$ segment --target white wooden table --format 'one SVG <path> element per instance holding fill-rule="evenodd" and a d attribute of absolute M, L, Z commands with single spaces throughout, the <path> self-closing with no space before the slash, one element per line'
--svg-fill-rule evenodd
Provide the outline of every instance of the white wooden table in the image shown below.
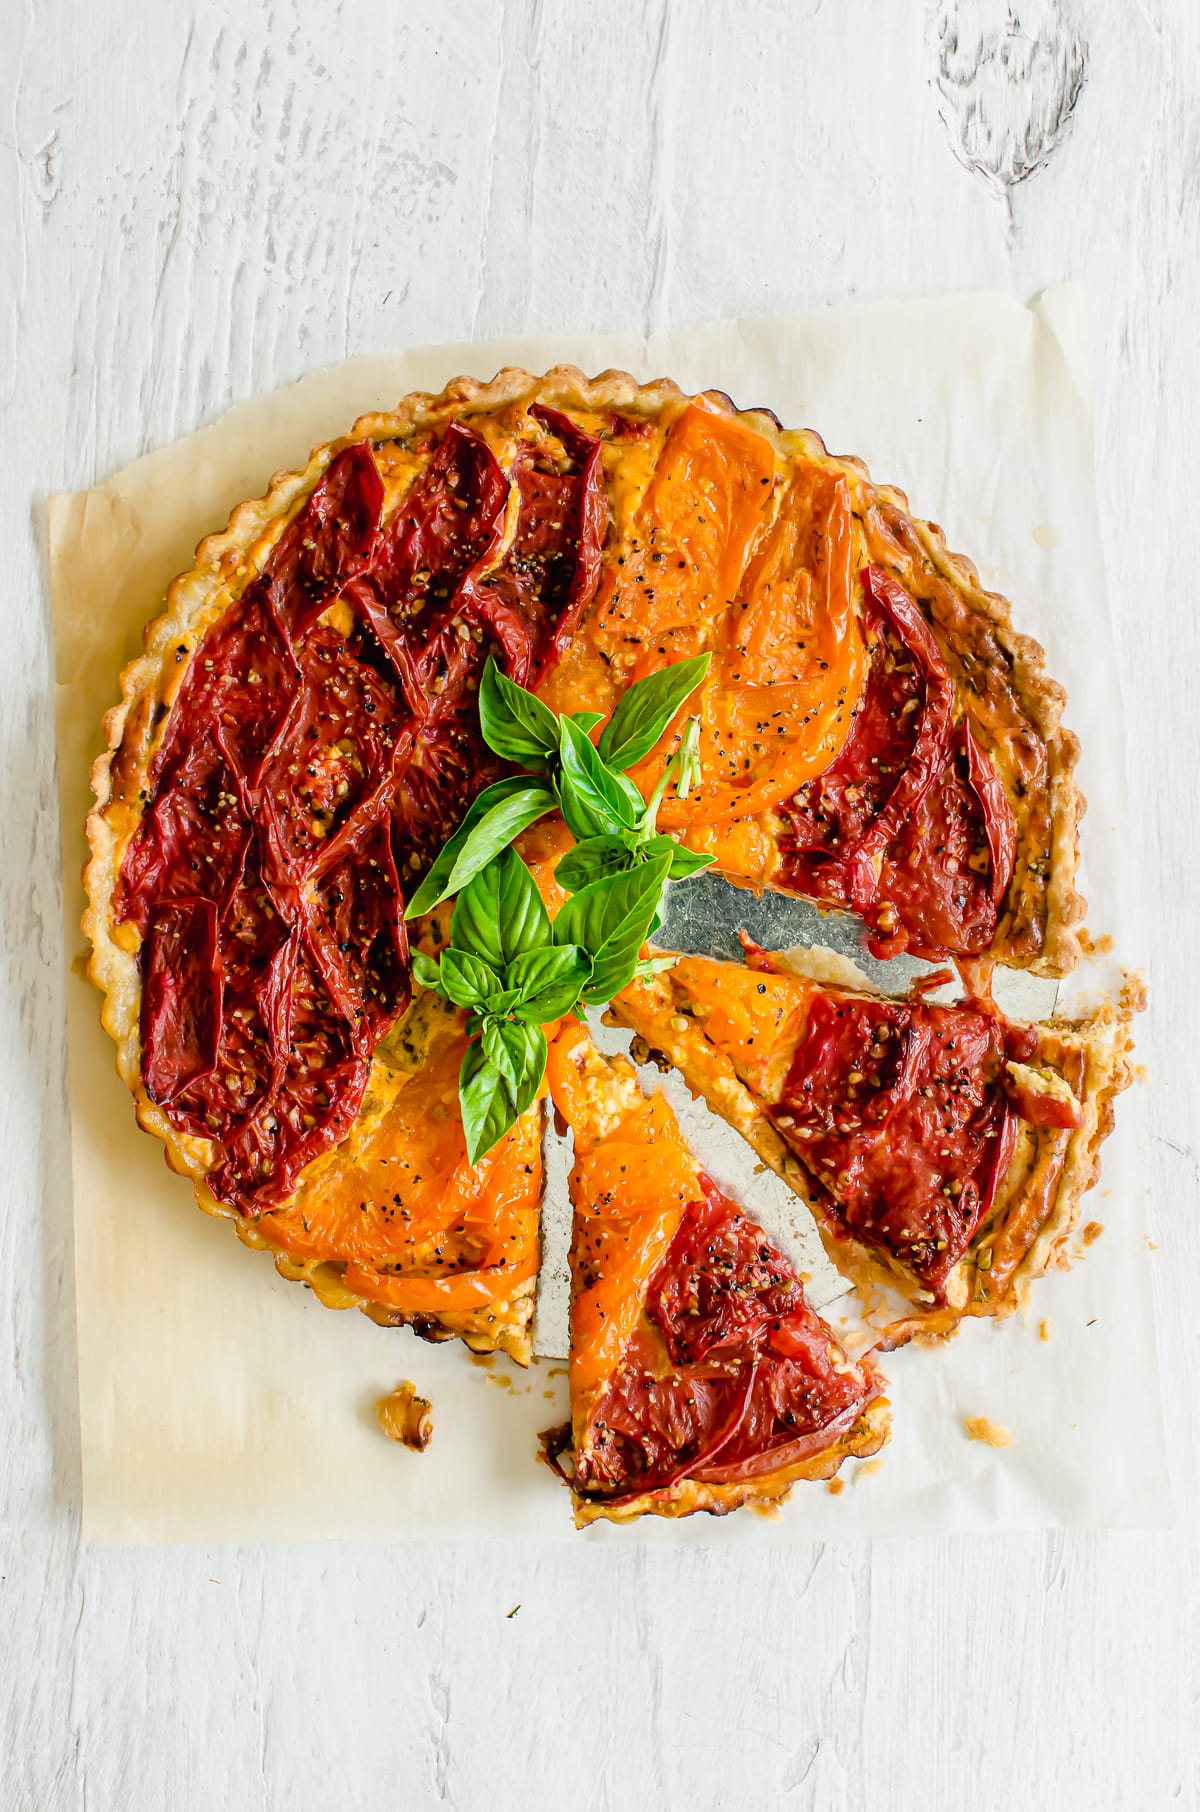
<path fill-rule="evenodd" d="M 974 22 L 1006 18 L 1004 4 L 865 0 L 423 0 L 207 0 L 0 0 L 0 534 L 5 787 L 0 874 L 9 976 L 0 1031 L 0 1807 L 32 1812 L 333 1806 L 672 1808 L 1161 1808 L 1200 1805 L 1200 1521 L 1197 1517 L 1197 1083 L 1198 655 L 1195 437 L 1200 406 L 1200 5 L 1188 0 L 1038 0 L 1015 6 L 1032 79 L 1004 112 Z M 1099 484 L 1128 705 L 1143 943 L 1153 990 L 1145 1167 L 1155 1186 L 1155 1279 L 1179 1522 L 1171 1533 L 1039 1535 L 766 1551 L 364 1547 L 89 1550 L 81 1546 L 63 1075 L 61 955 L 43 503 L 255 393 L 350 352 L 529 328 L 646 326 L 849 297 L 1000 286 L 1024 296 L 1058 276 L 1090 284 L 1096 343 Z M 1071 99 L 1086 68 L 1073 129 L 1032 179 L 1008 188 Z M 995 181 L 955 160 L 940 104 L 976 156 Z"/>

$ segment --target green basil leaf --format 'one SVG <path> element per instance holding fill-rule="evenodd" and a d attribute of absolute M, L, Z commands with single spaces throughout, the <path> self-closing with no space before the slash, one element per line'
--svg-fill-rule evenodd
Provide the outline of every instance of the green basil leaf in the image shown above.
<path fill-rule="evenodd" d="M 459 1099 L 469 1162 L 473 1165 L 511 1128 L 517 1117 L 513 1091 L 502 1073 L 484 1052 L 481 1041 L 468 1043 L 460 1068 L 459 1083 Z"/>
<path fill-rule="evenodd" d="M 635 828 L 643 812 L 644 803 L 636 787 L 621 774 L 611 771 L 601 759 L 587 735 L 569 719 L 561 719 L 560 769 L 557 780 L 559 804 L 569 829 L 578 841 Z"/>
<path fill-rule="evenodd" d="M 506 848 L 468 883 L 459 895 L 451 918 L 450 947 L 467 951 L 481 958 L 498 971 L 520 953 L 552 942 L 549 918 L 533 877 L 514 849 Z"/>
<path fill-rule="evenodd" d="M 629 687 L 619 701 L 599 740 L 599 755 L 611 767 L 625 771 L 647 756 L 659 741 L 676 714 L 706 676 L 712 658 L 707 652 L 662 669 Z"/>
<path fill-rule="evenodd" d="M 517 992 L 517 1001 L 512 1010 L 517 1018 L 531 1025 L 544 1025 L 563 1016 L 573 1008 L 590 978 L 591 962 L 586 952 L 575 945 L 552 945 L 522 954 L 508 965 L 505 975 L 506 985 Z"/>
<path fill-rule="evenodd" d="M 490 1004 L 491 997 L 500 991 L 499 978 L 489 964 L 473 953 L 449 947 L 444 953 L 441 962 L 442 992 L 456 1005 L 467 1008 L 479 1008 Z"/>
<path fill-rule="evenodd" d="M 547 1048 L 544 1036 L 537 1026 L 505 1020 L 492 1019 L 487 1022 L 482 1037 L 486 1054 L 507 1081 L 517 1114 L 525 1111 L 535 1098 L 545 1070 Z"/>
<path fill-rule="evenodd" d="M 531 872 L 515 850 L 509 849 L 500 859 L 499 905 L 503 937 L 504 958 L 507 963 L 527 951 L 548 945 L 553 941 L 550 920 L 540 892 Z"/>
<path fill-rule="evenodd" d="M 586 734 L 603 720 L 604 713 L 593 711 L 578 711 L 570 713 L 571 721 Z"/>
<path fill-rule="evenodd" d="M 531 693 L 502 674 L 490 655 L 479 686 L 478 699 L 480 727 L 485 740 L 500 757 L 538 772 L 547 772 L 558 752 L 559 740 L 558 719 L 552 711 Z"/>
<path fill-rule="evenodd" d="M 539 1026 L 506 1021 L 502 1023 L 502 1034 L 518 1066 L 519 1077 L 514 1102 L 517 1115 L 526 1111 L 536 1098 L 545 1072 L 547 1057 L 547 1044 L 544 1034 Z"/>
<path fill-rule="evenodd" d="M 496 783 L 477 796 L 454 835 L 448 840 L 406 907 L 405 920 L 420 916 L 463 887 L 470 878 L 529 825 L 556 807 L 555 795 L 547 782 L 517 775 Z"/>
<path fill-rule="evenodd" d="M 577 892 L 591 882 L 611 873 L 620 872 L 632 866 L 636 858 L 623 839 L 616 835 L 590 837 L 578 843 L 561 858 L 555 867 L 555 880 L 568 892 Z"/>
<path fill-rule="evenodd" d="M 556 799 L 551 787 L 545 781 L 529 780 L 525 788 L 499 803 L 473 828 L 457 857 L 449 877 L 446 894 L 460 893 L 473 877 L 495 858 L 507 854 L 513 839 L 531 824 L 554 809 Z M 513 860 L 520 869 L 525 867 L 514 853 Z"/>
<path fill-rule="evenodd" d="M 416 984 L 422 988 L 439 993 L 443 993 L 440 965 L 423 952 L 418 950 L 412 954 L 412 976 Z"/>
<path fill-rule="evenodd" d="M 668 878 L 673 881 L 683 880 L 712 865 L 715 859 L 711 854 L 689 850 L 676 843 Z"/>
<path fill-rule="evenodd" d="M 503 1071 L 483 1047 L 482 1039 L 469 1043 L 460 1069 L 459 1096 L 469 1161 L 473 1165 L 498 1142 L 536 1098 L 545 1070 L 547 1047 L 541 1028 L 509 1022 L 489 1021 L 496 1028 L 488 1037 L 493 1050 L 504 1050 L 506 1061 Z M 506 1070 L 516 1078 L 511 1084 Z"/>
<path fill-rule="evenodd" d="M 510 1097 L 514 1098 L 520 1082 L 520 1072 L 515 1062 L 509 1042 L 505 1035 L 506 1020 L 489 1017 L 482 1022 L 480 1041 L 485 1057 L 500 1073 L 508 1087 Z"/>
<path fill-rule="evenodd" d="M 656 919 L 670 864 L 670 856 L 661 853 L 631 869 L 590 884 L 568 900 L 554 923 L 555 942 L 577 944 L 591 953 L 593 977 L 581 996 L 587 1004 L 600 1004 L 611 999 L 633 977 L 641 947 Z"/>
<path fill-rule="evenodd" d="M 710 865 L 714 859 L 712 855 L 688 850 L 666 835 L 658 834 L 639 846 L 639 854 L 648 857 L 665 853 L 670 855 L 671 861 L 668 877 L 672 881 L 684 879 Z"/>

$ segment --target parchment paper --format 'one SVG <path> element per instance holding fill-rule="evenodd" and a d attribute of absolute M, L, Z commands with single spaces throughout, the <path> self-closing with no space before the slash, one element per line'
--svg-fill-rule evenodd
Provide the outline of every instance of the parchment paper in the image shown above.
<path fill-rule="evenodd" d="M 766 403 L 788 424 L 816 427 L 831 448 L 864 456 L 877 478 L 897 483 L 1014 603 L 1017 625 L 1038 635 L 1070 695 L 1069 721 L 1083 739 L 1084 877 L 1093 932 L 1113 932 L 1127 962 L 1119 855 L 1127 811 L 1121 708 L 1099 550 L 1085 338 L 1078 295 L 1056 288 L 1030 309 L 995 295 L 819 311 L 639 336 L 552 336 L 354 360 L 236 409 L 195 435 L 137 461 L 89 492 L 53 499 L 49 520 L 57 650 L 85 1534 L 95 1540 L 135 1542 L 276 1537 L 520 1535 L 606 1540 L 755 1542 L 1074 1524 L 1153 1525 L 1169 1518 L 1137 1143 L 1137 1099 L 1124 1098 L 1099 1185 L 1084 1210 L 1106 1229 L 1074 1271 L 1038 1286 L 1031 1323 L 971 1324 L 947 1347 L 890 1356 L 895 1433 L 878 1469 L 850 1468 L 844 1492 L 802 1486 L 778 1518 L 737 1517 L 574 1533 L 565 1492 L 534 1459 L 536 1431 L 567 1414 L 562 1367 L 473 1363 L 458 1345 L 437 1348 L 323 1307 L 193 1206 L 189 1187 L 165 1169 L 158 1143 L 139 1132 L 82 968 L 82 827 L 101 716 L 170 579 L 241 498 L 260 494 L 274 469 L 303 463 L 312 443 L 346 430 L 357 414 L 468 371 L 485 378 L 506 361 L 541 369 L 558 360 L 726 390 L 742 407 Z M 420 1457 L 386 1441 L 377 1429 L 372 1403 L 403 1376 L 434 1401 L 434 1441 Z M 963 1417 L 987 1415 L 1010 1432 L 1012 1445 L 999 1451 L 965 1438 Z"/>

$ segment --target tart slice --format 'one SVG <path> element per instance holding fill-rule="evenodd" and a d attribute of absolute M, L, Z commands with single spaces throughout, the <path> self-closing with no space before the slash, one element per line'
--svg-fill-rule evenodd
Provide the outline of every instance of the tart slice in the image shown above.
<path fill-rule="evenodd" d="M 1020 1304 L 1029 1279 L 1062 1262 L 1082 1196 L 1098 1175 L 1100 1146 L 1112 1125 L 1112 1100 L 1133 1078 L 1127 1055 L 1136 992 L 1078 1022 L 1056 1019 L 1037 1026 L 1007 1022 L 988 1000 L 936 1006 L 919 995 L 893 1000 L 859 987 L 835 986 L 790 968 L 747 942 L 747 965 L 686 956 L 664 975 L 628 988 L 613 1005 L 619 1019 L 681 1070 L 688 1084 L 809 1202 L 833 1262 L 858 1285 L 896 1284 L 913 1309 L 887 1327 L 884 1344 L 894 1347 L 915 1333 L 949 1332 L 964 1315 L 1004 1315 Z M 809 953 L 816 972 L 822 953 Z"/>
<path fill-rule="evenodd" d="M 663 1096 L 645 1097 L 628 1062 L 603 1058 L 581 1027 L 568 1023 L 551 1048 L 548 1076 L 554 1104 L 574 1133 L 570 1425 L 545 1437 L 549 1460 L 571 1484 L 577 1526 L 601 1518 L 624 1523 L 645 1514 L 675 1517 L 702 1510 L 721 1515 L 750 1502 L 778 1502 L 797 1480 L 831 1477 L 846 1458 L 875 1453 L 887 1437 L 888 1415 L 882 1379 L 868 1360 L 853 1362 L 806 1300 L 800 1277 L 770 1238 L 700 1170 L 683 1141 L 673 1110 Z"/>

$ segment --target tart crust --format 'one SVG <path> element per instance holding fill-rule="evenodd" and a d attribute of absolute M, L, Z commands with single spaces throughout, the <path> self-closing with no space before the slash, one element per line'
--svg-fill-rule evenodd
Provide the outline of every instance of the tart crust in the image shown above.
<path fill-rule="evenodd" d="M 794 1484 L 831 1479 L 848 1459 L 866 1459 L 878 1453 L 889 1439 L 891 1428 L 891 1406 L 885 1395 L 872 1399 L 852 1428 L 836 1438 L 825 1450 L 790 1467 L 785 1467 L 761 1478 L 725 1484 L 709 1484 L 686 1478 L 663 1490 L 648 1492 L 612 1505 L 594 1499 L 574 1498 L 574 1524 L 580 1529 L 600 1520 L 624 1526 L 647 1514 L 672 1519 L 702 1512 L 722 1516 L 752 1504 L 768 1512 L 788 1497 Z M 560 1431 L 553 1431 L 542 1439 L 550 1442 Z"/>
<path fill-rule="evenodd" d="M 429 1338 L 460 1337 L 479 1349 L 501 1346 L 518 1358 L 528 1358 L 532 1283 L 484 1311 L 436 1318 L 406 1317 L 347 1290 L 339 1263 L 294 1260 L 274 1248 L 266 1232 L 218 1201 L 204 1180 L 216 1156 L 212 1142 L 176 1130 L 141 1081 L 138 934 L 114 916 L 114 895 L 125 852 L 148 798 L 150 766 L 169 712 L 199 640 L 261 570 L 280 535 L 340 451 L 366 439 L 375 449 L 458 419 L 479 426 L 536 402 L 586 413 L 610 411 L 665 424 L 685 408 L 687 396 L 669 379 L 640 385 L 627 373 L 609 370 L 592 379 L 564 364 L 538 378 L 519 368 L 504 368 L 490 382 L 458 377 L 439 394 L 414 392 L 391 411 L 366 414 L 345 437 L 315 447 L 304 470 L 277 472 L 264 496 L 238 505 L 224 530 L 200 541 L 194 566 L 170 585 L 163 610 L 144 631 L 144 651 L 122 672 L 119 699 L 103 720 L 107 747 L 93 765 L 84 929 L 92 943 L 89 976 L 105 996 L 101 1020 L 116 1044 L 116 1067 L 134 1097 L 139 1125 L 163 1142 L 169 1166 L 190 1180 L 201 1209 L 232 1220 L 243 1243 L 272 1250 L 281 1275 L 307 1283 L 328 1306 L 356 1306 L 381 1323 L 409 1320 Z M 1078 961 L 1084 904 L 1074 886 L 1078 821 L 1084 805 L 1072 774 L 1079 745 L 1061 723 L 1063 691 L 1045 672 L 1041 647 L 1013 629 L 1008 602 L 983 588 L 970 561 L 949 551 L 939 528 L 912 518 L 901 492 L 873 484 L 860 460 L 835 458 L 811 431 L 787 432 L 767 410 L 738 411 L 723 393 L 708 391 L 704 403 L 758 431 L 782 453 L 823 463 L 845 476 L 851 494 L 859 561 L 880 564 L 912 592 L 932 620 L 961 696 L 986 738 L 1023 828 L 1008 909 L 991 954 L 1044 974 L 1063 975 Z M 1111 1097 L 1124 1082 L 1122 1033 L 1115 1026 L 1103 1041 L 1099 1019 L 1082 1028 L 1063 1028 L 1050 1035 L 1080 1040 L 1086 1050 L 1094 1125 L 1073 1142 L 1067 1169 L 1072 1187 L 1060 1190 L 1052 1230 L 1043 1224 L 1012 1280 L 1053 1261 L 1111 1116 Z M 1030 730 L 1044 748 L 1039 786 L 1017 797 L 1013 751 Z M 748 1112 L 739 1110 L 767 1159 L 785 1175 L 794 1169 Z M 968 1293 L 998 1303 L 1009 1299 L 975 1277 Z"/>

